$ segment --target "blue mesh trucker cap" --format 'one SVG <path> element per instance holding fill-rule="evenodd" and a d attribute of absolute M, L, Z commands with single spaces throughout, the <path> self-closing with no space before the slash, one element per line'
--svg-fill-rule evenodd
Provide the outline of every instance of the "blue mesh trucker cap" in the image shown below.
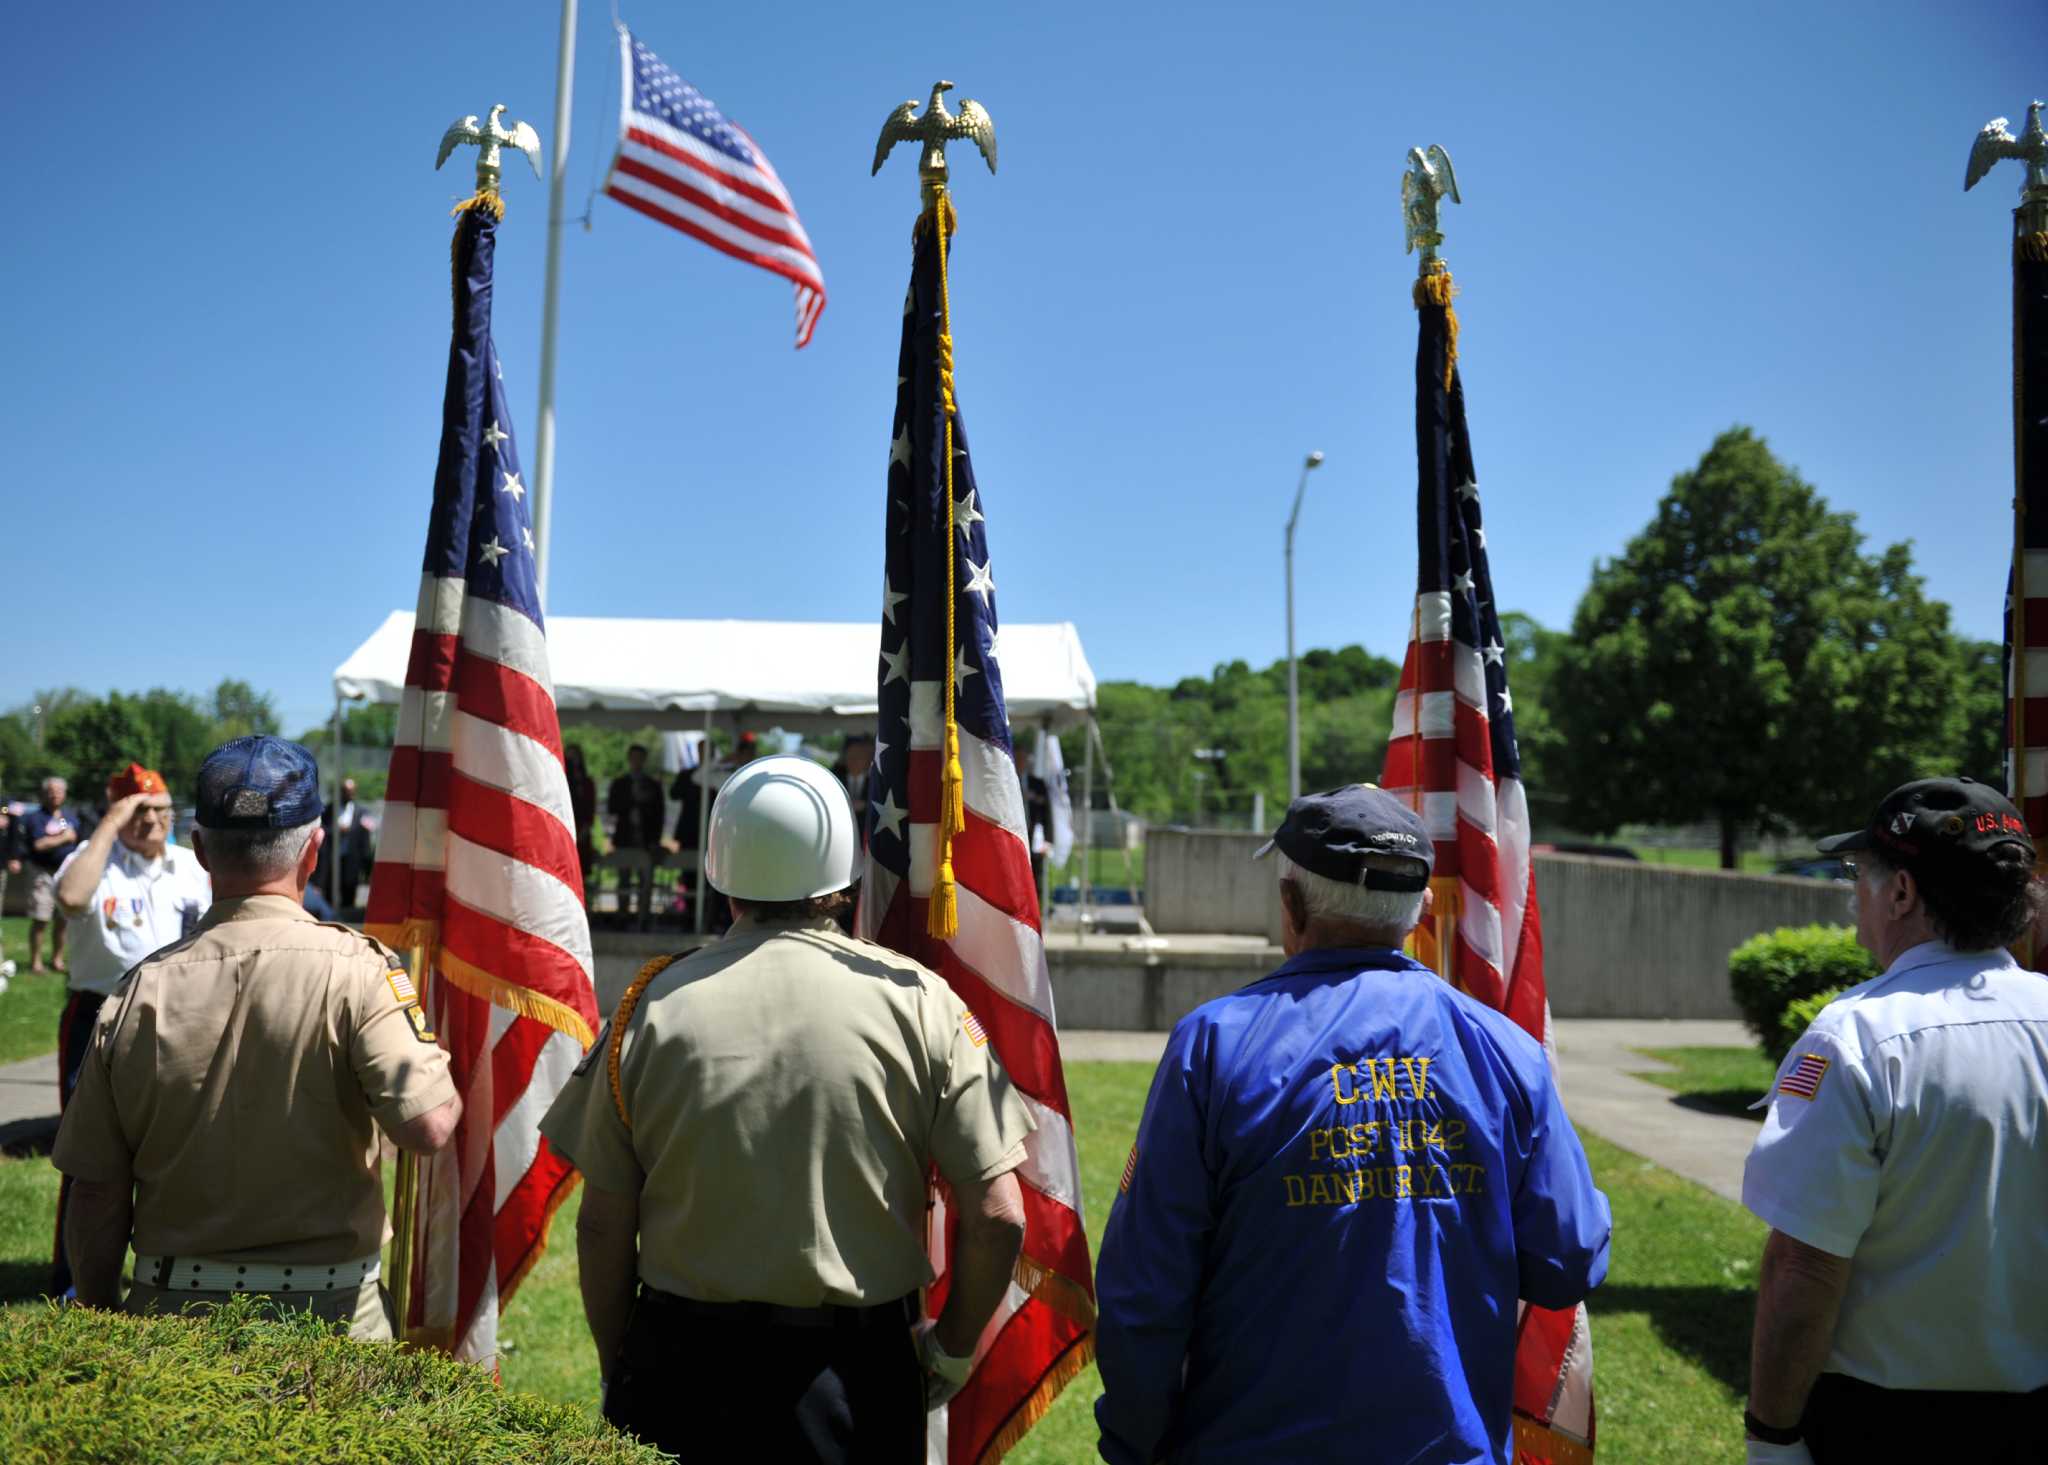
<path fill-rule="evenodd" d="M 196 822 L 200 828 L 219 830 L 296 828 L 319 819 L 324 811 L 316 760 L 304 746 L 270 735 L 247 735 L 230 741 L 210 753 L 199 771 L 195 804 Z"/>

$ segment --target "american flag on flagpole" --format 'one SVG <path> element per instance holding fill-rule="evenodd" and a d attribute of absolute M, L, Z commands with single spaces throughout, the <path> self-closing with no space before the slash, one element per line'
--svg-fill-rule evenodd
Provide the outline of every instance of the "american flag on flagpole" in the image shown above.
<path fill-rule="evenodd" d="M 490 321 L 496 216 L 487 204 L 464 211 L 455 241 L 455 311 L 440 450 L 415 625 L 365 926 L 392 947 L 429 952 L 433 977 L 428 1004 L 465 1109 L 452 1143 L 422 1163 L 407 1336 L 477 1362 L 494 1362 L 499 1311 L 545 1247 L 550 1219 L 577 1176 L 540 1136 L 538 1121 L 592 1040 L 597 1022 L 589 932 L 533 560 L 529 518 Z"/>
<path fill-rule="evenodd" d="M 1421 956 L 1471 996 L 1503 1012 L 1545 1045 L 1555 1074 L 1526 797 L 1522 783 L 1506 663 L 1456 360 L 1450 277 L 1441 271 L 1418 284 L 1417 404 L 1419 577 L 1412 632 L 1400 679 L 1382 784 L 1418 807 L 1435 838 L 1438 932 L 1420 932 Z M 1560 1311 L 1523 1305 L 1519 1315 L 1514 1404 L 1517 1460 L 1569 1465 L 1592 1459 L 1594 1430 L 1590 1331 L 1584 1307 Z"/>
<path fill-rule="evenodd" d="M 1037 1123 L 1018 1174 L 1028 1221 L 1014 1285 L 980 1342 L 970 1383 L 930 1425 L 928 1459 L 947 1465 L 994 1461 L 1016 1443 L 1093 1355 L 1094 1292 L 1074 1140 L 1002 682 L 995 590 L 984 513 L 957 410 L 954 416 L 953 502 L 946 503 L 944 411 L 938 376 L 940 301 L 938 251 L 929 213 L 918 226 L 911 291 L 906 303 L 889 468 L 877 738 L 866 821 L 870 839 L 859 915 L 861 935 L 911 956 L 945 978 L 978 1018 Z M 943 681 L 954 676 L 961 762 L 965 773 L 965 828 L 951 844 L 957 891 L 957 933 L 944 940 L 927 934 L 941 802 Z M 949 1225 L 939 1196 L 930 1227 L 936 1280 L 927 1299 L 935 1317 L 948 1288 Z M 954 600 L 957 654 L 949 667 L 945 647 L 948 596 Z M 954 537 L 957 581 L 947 585 L 947 536 Z"/>
<path fill-rule="evenodd" d="M 807 345 L 827 299 L 822 274 L 794 204 L 764 152 L 748 134 L 621 25 L 622 109 L 619 147 L 603 188 L 607 195 L 718 250 L 790 279 L 794 289 L 797 349 Z"/>
<path fill-rule="evenodd" d="M 2016 403 L 2014 542 L 2005 616 L 2007 790 L 2029 825 L 2037 850 L 2048 854 L 2048 236 L 2029 236 L 2023 208 L 2017 214 L 2013 264 Z M 2048 966 L 2048 951 L 2035 949 L 2031 966 Z"/>

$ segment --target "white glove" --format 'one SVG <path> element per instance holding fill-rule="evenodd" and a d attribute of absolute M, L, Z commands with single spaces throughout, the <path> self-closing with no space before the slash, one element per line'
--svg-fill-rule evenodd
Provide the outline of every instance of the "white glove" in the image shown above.
<path fill-rule="evenodd" d="M 936 1342 L 935 1322 L 926 1319 L 913 1330 L 913 1338 L 919 1363 L 925 1372 L 925 1399 L 928 1412 L 942 1407 L 964 1388 L 973 1368 L 973 1357 L 955 1357 L 946 1353 Z"/>
<path fill-rule="evenodd" d="M 1804 1441 L 1799 1441 L 1789 1444 L 1774 1444 L 1750 1438 L 1745 1440 L 1747 1465 L 1814 1465 L 1814 1458 Z"/>

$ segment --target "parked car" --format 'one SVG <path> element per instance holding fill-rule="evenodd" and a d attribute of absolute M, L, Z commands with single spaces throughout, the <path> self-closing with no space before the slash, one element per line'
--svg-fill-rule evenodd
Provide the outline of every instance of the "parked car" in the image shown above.
<path fill-rule="evenodd" d="M 1635 861 L 1640 858 L 1634 850 L 1626 846 L 1588 842 L 1569 842 L 1539 842 L 1531 845 L 1532 853 L 1556 853 Z"/>
<path fill-rule="evenodd" d="M 1840 856 L 1826 855 L 1813 855 L 1779 861 L 1774 867 L 1774 873 L 1812 879 L 1846 882 L 1853 880 L 1847 861 Z"/>

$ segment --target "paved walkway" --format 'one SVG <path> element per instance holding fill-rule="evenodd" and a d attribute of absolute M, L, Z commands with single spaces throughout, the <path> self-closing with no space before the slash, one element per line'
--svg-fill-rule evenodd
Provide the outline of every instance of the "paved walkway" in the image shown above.
<path fill-rule="evenodd" d="M 1735 1021 L 1570 1019 L 1554 1023 L 1563 1093 L 1574 1124 L 1739 1203 L 1743 1164 L 1757 1131 L 1756 1120 L 1685 1108 L 1673 1092 L 1635 1075 L 1667 1068 L 1634 1049 L 1689 1046 L 1746 1047 L 1753 1041 L 1740 1023 Z M 1075 1030 L 1061 1033 L 1061 1050 L 1066 1061 L 1137 1061 L 1155 1063 L 1163 1049 L 1166 1034 Z"/>
<path fill-rule="evenodd" d="M 58 1107 L 56 1054 L 0 1066 L 0 1149 L 10 1153 L 47 1150 L 56 1130 Z"/>

